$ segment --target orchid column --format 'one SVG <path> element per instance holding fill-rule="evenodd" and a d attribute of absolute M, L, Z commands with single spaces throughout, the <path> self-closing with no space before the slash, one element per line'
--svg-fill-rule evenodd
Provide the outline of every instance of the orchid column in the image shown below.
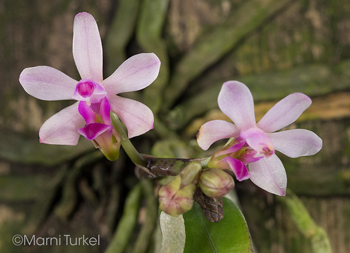
<path fill-rule="evenodd" d="M 19 80 L 26 92 L 39 99 L 50 101 L 57 100 L 77 100 L 79 101 L 55 114 L 44 123 L 39 132 L 40 142 L 48 144 L 69 145 L 77 145 L 80 134 L 90 140 L 111 160 L 116 160 L 119 154 L 120 140 L 120 134 L 111 126 L 109 113 L 113 112 L 122 120 L 128 131 L 128 137 L 131 138 L 142 134 L 153 128 L 154 117 L 150 109 L 140 102 L 118 96 L 115 94 L 140 90 L 150 85 L 158 76 L 160 65 L 158 57 L 152 53 L 145 53 L 136 55 L 128 59 L 107 79 L 103 80 L 102 70 L 103 56 L 101 39 L 95 19 L 89 13 L 78 13 L 74 21 L 73 55 L 81 80 L 77 81 L 69 77 L 60 71 L 48 66 L 41 66 L 24 69 L 21 74 Z"/>

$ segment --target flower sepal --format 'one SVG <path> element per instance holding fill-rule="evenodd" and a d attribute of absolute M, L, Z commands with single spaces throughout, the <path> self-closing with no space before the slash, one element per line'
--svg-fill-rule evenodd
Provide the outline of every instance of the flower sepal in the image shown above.
<path fill-rule="evenodd" d="M 108 160 L 112 161 L 116 161 L 119 157 L 119 153 L 121 144 L 120 138 L 118 134 L 113 134 L 108 131 L 108 132 L 99 136 L 95 138 L 93 142 L 96 148 L 96 146 L 97 146 Z"/>
<path fill-rule="evenodd" d="M 119 152 L 121 144 L 121 140 L 119 134 L 114 130 L 112 126 L 101 123 L 91 123 L 82 128 L 78 129 L 78 132 L 82 135 L 87 139 L 92 141 L 95 147 L 100 149 L 107 159 L 111 161 L 116 161 L 119 157 Z"/>

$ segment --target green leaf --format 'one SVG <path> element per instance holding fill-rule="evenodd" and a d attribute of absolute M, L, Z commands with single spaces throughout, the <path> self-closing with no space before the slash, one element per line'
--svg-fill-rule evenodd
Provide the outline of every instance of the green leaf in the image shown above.
<path fill-rule="evenodd" d="M 161 212 L 160 219 L 160 225 L 162 233 L 162 245 L 160 251 L 160 252 L 165 253 L 182 253 L 184 249 L 186 237 L 185 233 L 185 229 L 184 220 L 182 215 L 177 216 L 179 217 L 174 217 L 167 214 L 163 212 Z"/>
<path fill-rule="evenodd" d="M 223 200 L 225 217 L 218 223 L 210 223 L 203 215 L 199 204 L 194 203 L 192 210 L 184 214 L 186 233 L 186 241 L 184 253 L 191 253 L 195 252 L 208 253 L 231 253 L 236 252 L 240 253 L 253 252 L 252 248 L 252 244 L 249 231 L 243 215 L 237 206 L 230 200 L 224 197 Z"/>

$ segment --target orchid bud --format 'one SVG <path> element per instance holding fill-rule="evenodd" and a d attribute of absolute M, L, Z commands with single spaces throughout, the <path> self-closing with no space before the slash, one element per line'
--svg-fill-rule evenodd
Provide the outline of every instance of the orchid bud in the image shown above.
<path fill-rule="evenodd" d="M 196 185 L 192 184 L 186 186 L 180 189 L 181 183 L 181 178 L 178 174 L 174 180 L 167 184 L 161 187 L 159 191 L 159 204 L 160 202 L 159 208 L 166 213 L 170 215 L 175 217 L 188 211 L 192 208 L 193 202 L 193 195 L 196 189 Z"/>
<path fill-rule="evenodd" d="M 173 216 L 177 216 L 184 213 L 188 211 L 192 208 L 193 204 L 193 195 L 197 187 L 202 169 L 200 162 L 194 161 L 186 166 L 174 179 L 174 180 L 165 185 L 160 188 L 159 193 L 159 200 L 160 204 L 159 208 L 166 213 Z"/>
<path fill-rule="evenodd" d="M 202 172 L 199 183 L 199 186 L 204 193 L 206 195 L 210 197 L 221 197 L 228 193 L 234 186 L 234 182 L 232 177 L 228 174 L 222 170 L 214 168 L 215 169 L 209 169 Z"/>
<path fill-rule="evenodd" d="M 159 191 L 159 198 L 169 198 L 173 197 L 176 193 L 176 192 L 180 190 L 181 182 L 181 177 L 178 175 L 170 182 L 165 185 L 162 186 Z"/>
<path fill-rule="evenodd" d="M 190 163 L 179 173 L 179 175 L 181 178 L 181 185 L 185 186 L 191 184 L 198 185 L 199 180 L 201 171 L 202 171 L 202 167 L 199 161 L 194 161 Z"/>

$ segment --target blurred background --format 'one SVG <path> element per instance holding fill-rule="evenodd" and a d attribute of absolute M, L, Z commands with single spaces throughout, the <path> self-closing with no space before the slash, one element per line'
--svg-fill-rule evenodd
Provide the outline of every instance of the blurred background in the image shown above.
<path fill-rule="evenodd" d="M 291 159 L 279 154 L 283 161 L 288 175 L 288 186 L 299 198 L 293 195 L 283 198 L 274 196 L 258 188 L 249 181 L 237 182 L 235 188 L 257 252 L 263 253 L 316 252 L 328 236 L 333 252 L 342 253 L 350 252 L 350 70 L 350 2 L 346 0 L 109 0 L 92 1 L 73 0 L 0 0 L 0 137 L 0 252 L 104 252 L 123 216 L 124 204 L 129 192 L 139 181 L 135 175 L 135 167 L 122 151 L 118 161 L 110 162 L 82 136 L 76 147 L 39 144 L 38 131 L 45 120 L 74 101 L 39 101 L 25 92 L 17 79 L 24 68 L 41 65 L 51 66 L 78 80 L 80 79 L 72 57 L 73 16 L 82 11 L 91 13 L 97 21 L 104 46 L 104 69 L 106 78 L 128 57 L 141 52 L 154 52 L 162 62 L 160 75 L 154 83 L 143 91 L 122 95 L 141 101 L 149 106 L 155 114 L 155 128 L 146 134 L 131 140 L 140 152 L 161 157 L 197 158 L 212 154 L 215 147 L 204 153 L 197 145 L 195 135 L 201 124 L 213 119 L 228 119 L 217 109 L 217 97 L 223 81 L 239 80 L 251 88 L 256 104 L 257 120 L 277 101 L 292 92 L 303 92 L 312 98 L 313 104 L 290 128 L 304 128 L 316 132 L 324 141 L 323 149 L 316 156 Z M 156 217 L 157 205 L 152 189 L 143 186 L 140 204 L 135 210 L 138 214 L 131 241 L 125 252 L 154 252 L 159 242 Z M 41 237 L 69 234 L 73 237 L 100 237 L 100 246 L 14 246 L 11 239 L 16 234 Z"/>

